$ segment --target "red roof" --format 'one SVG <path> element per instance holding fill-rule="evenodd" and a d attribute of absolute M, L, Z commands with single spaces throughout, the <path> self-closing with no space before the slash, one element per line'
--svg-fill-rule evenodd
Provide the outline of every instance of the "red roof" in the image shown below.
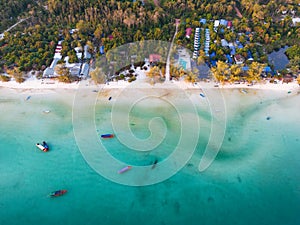
<path fill-rule="evenodd" d="M 191 36 L 192 32 L 192 28 L 186 28 L 186 36 Z"/>
<path fill-rule="evenodd" d="M 159 54 L 150 54 L 149 57 L 149 62 L 156 62 L 160 61 L 161 57 Z"/>

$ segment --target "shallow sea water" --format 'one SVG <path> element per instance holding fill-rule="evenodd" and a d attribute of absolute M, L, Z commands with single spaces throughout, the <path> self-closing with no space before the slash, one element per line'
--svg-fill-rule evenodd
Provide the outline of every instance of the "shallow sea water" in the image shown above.
<path fill-rule="evenodd" d="M 265 99 L 264 94 L 259 92 L 246 95 L 234 90 L 224 91 L 228 114 L 227 127 L 222 148 L 211 166 L 203 172 L 198 172 L 198 165 L 204 151 L 209 136 L 211 119 L 204 103 L 198 110 L 201 126 L 200 138 L 195 153 L 186 165 L 176 174 L 163 182 L 148 186 L 133 187 L 117 184 L 106 179 L 93 170 L 83 158 L 75 140 L 72 124 L 72 102 L 61 101 L 59 94 L 36 94 L 26 101 L 26 94 L 0 90 L 0 224 L 108 224 L 226 224 L 300 224 L 300 177 L 299 173 L 300 147 L 300 96 L 289 96 L 279 99 Z M 137 106 L 132 111 L 128 119 L 133 133 L 141 139 L 150 135 L 147 125 L 153 115 L 161 116 L 166 125 L 168 133 L 161 145 L 152 151 L 144 153 L 133 151 L 122 145 L 117 138 L 103 141 L 103 144 L 113 156 L 133 165 L 150 165 L 155 158 L 163 162 L 172 152 L 172 145 L 176 145 L 180 136 L 178 120 L 172 106 L 153 110 L 153 107 Z M 113 128 L 109 122 L 111 106 L 109 102 L 97 101 L 95 123 L 98 134 L 109 133 Z M 44 153 L 35 147 L 35 142 L 48 141 L 51 151 Z M 51 192 L 60 189 L 68 189 L 68 193 L 60 198 L 50 198 L 46 196 Z M 52 110 L 47 115 L 43 110 Z M 133 169 L 127 173 L 135 173 Z"/>

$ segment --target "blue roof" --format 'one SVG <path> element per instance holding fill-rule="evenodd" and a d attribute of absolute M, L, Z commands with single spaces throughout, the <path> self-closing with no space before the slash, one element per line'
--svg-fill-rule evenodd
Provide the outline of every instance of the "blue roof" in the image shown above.
<path fill-rule="evenodd" d="M 231 52 L 230 53 L 231 55 L 235 55 L 236 51 L 235 52 L 235 48 L 231 48 Z"/>
<path fill-rule="evenodd" d="M 210 58 L 212 58 L 216 56 L 216 54 L 217 53 L 213 52 L 210 54 Z"/>
<path fill-rule="evenodd" d="M 226 26 L 227 24 L 227 20 L 221 19 L 220 22 L 221 25 Z"/>
<path fill-rule="evenodd" d="M 200 23 L 205 24 L 206 24 L 206 19 L 202 18 L 200 19 Z"/>
<path fill-rule="evenodd" d="M 239 49 L 243 48 L 243 45 L 240 43 L 239 45 L 238 43 L 238 47 Z"/>
<path fill-rule="evenodd" d="M 243 67 L 242 68 L 243 71 L 248 71 L 249 69 L 249 67 L 247 66 L 245 66 Z"/>
<path fill-rule="evenodd" d="M 233 61 L 230 55 L 228 54 L 226 54 L 226 57 L 229 63 L 232 63 Z"/>
<path fill-rule="evenodd" d="M 263 71 L 266 72 L 272 72 L 271 68 L 268 66 L 266 67 L 265 67 Z"/>
<path fill-rule="evenodd" d="M 104 54 L 104 46 L 100 46 L 100 54 Z"/>
<path fill-rule="evenodd" d="M 247 54 L 248 58 L 253 58 L 250 50 L 248 50 Z"/>
<path fill-rule="evenodd" d="M 217 61 L 218 60 L 211 60 L 211 64 L 212 66 L 216 66 L 217 64 L 216 65 Z"/>

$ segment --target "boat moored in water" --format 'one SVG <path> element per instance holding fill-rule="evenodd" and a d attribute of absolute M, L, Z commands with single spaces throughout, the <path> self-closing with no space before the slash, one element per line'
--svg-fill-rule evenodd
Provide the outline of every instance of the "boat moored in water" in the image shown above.
<path fill-rule="evenodd" d="M 50 197 L 56 197 L 64 195 L 66 192 L 67 194 L 67 190 L 58 190 L 56 191 L 55 191 L 49 194 Z"/>
<path fill-rule="evenodd" d="M 35 145 L 42 151 L 46 152 L 49 150 L 49 146 L 48 145 L 44 140 L 42 144 L 38 143 Z"/>
<path fill-rule="evenodd" d="M 123 168 L 118 171 L 119 174 L 121 174 L 131 169 L 133 167 L 131 166 L 127 166 Z"/>
<path fill-rule="evenodd" d="M 114 136 L 114 134 L 105 134 L 101 135 L 101 138 L 113 138 Z"/>

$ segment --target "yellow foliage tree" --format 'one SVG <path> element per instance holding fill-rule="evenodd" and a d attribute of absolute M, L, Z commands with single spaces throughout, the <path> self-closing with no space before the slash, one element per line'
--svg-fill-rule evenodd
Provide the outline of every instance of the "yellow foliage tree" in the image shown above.
<path fill-rule="evenodd" d="M 228 78 L 230 74 L 230 70 L 228 64 L 224 62 L 220 61 L 218 61 L 217 64 L 217 66 L 212 68 L 211 71 L 212 75 L 216 81 L 222 83 L 223 85 Z"/>
<path fill-rule="evenodd" d="M 91 77 L 93 81 L 97 84 L 104 84 L 106 81 L 106 77 L 102 70 L 98 67 L 96 67 L 96 69 L 90 72 Z"/>
<path fill-rule="evenodd" d="M 248 73 L 247 81 L 250 82 L 258 81 L 262 78 L 260 77 L 262 73 L 265 66 L 265 64 L 262 64 L 257 62 L 253 62 L 250 66 Z"/>

